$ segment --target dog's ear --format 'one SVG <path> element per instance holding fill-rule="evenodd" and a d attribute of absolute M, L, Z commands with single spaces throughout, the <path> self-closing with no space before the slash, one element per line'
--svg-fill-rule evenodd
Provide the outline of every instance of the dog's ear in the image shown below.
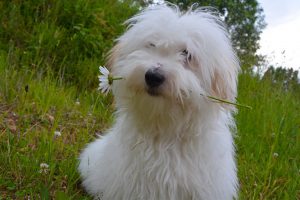
<path fill-rule="evenodd" d="M 119 57 L 120 51 L 120 45 L 121 47 L 120 43 L 117 43 L 109 52 L 107 57 L 106 66 L 110 71 L 112 70 L 115 63 L 117 57 Z"/>

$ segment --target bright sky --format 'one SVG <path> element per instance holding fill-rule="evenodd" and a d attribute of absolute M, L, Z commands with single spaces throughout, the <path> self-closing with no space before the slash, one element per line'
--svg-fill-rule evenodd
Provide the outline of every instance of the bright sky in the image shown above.
<path fill-rule="evenodd" d="M 261 36 L 261 48 L 258 52 L 267 56 L 269 63 L 277 66 L 281 66 L 291 68 L 291 67 L 296 70 L 300 70 L 300 0 L 258 0 L 264 10 L 265 20 L 268 25 L 264 30 Z"/>

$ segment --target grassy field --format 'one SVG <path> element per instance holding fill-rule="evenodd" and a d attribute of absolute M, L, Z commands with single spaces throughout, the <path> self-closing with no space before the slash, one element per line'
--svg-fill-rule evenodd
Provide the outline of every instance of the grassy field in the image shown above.
<path fill-rule="evenodd" d="M 85 144 L 103 131 L 112 122 L 112 115 L 111 98 L 102 98 L 97 91 L 92 91 L 77 93 L 75 88 L 60 86 L 54 79 L 46 78 L 42 80 L 33 80 L 28 76 L 21 72 L 12 71 L 8 72 L 2 69 L 1 72 L 0 93 L 0 199 L 23 199 L 27 197 L 31 199 L 35 199 L 39 197 L 42 199 L 87 199 L 80 188 L 80 183 L 77 171 L 77 160 L 78 154 Z M 45 163 L 50 167 L 47 169 L 41 169 L 40 164 Z"/>
<path fill-rule="evenodd" d="M 47 77 L 41 80 L 32 79 L 23 73 L 5 69 L 1 61 L 0 100 L 0 199 L 24 199 L 24 197 L 40 197 L 44 199 L 89 199 L 80 187 L 80 180 L 76 170 L 78 154 L 87 142 L 93 139 L 110 125 L 113 119 L 112 114 L 113 109 L 111 96 L 103 98 L 96 90 L 78 93 L 75 88 L 60 85 L 54 78 Z M 240 199 L 299 199 L 299 159 L 300 145 L 299 130 L 300 118 L 299 113 L 300 101 L 291 94 L 272 89 L 268 82 L 260 81 L 244 73 L 240 78 L 239 101 L 252 106 L 253 110 L 241 109 L 236 117 L 238 126 L 238 132 L 236 139 L 238 157 L 238 169 L 241 186 Z M 41 172 L 40 163 L 45 163 L 49 165 L 49 169 Z M 55 131 L 59 131 L 62 136 L 55 136 Z"/>
<path fill-rule="evenodd" d="M 29 5 L 30 1 L 23 5 L 6 1 L 0 1 L 1 19 L 0 34 L 0 199 L 91 199 L 81 188 L 77 169 L 79 152 L 88 143 L 108 128 L 113 123 L 113 99 L 111 95 L 103 97 L 97 90 L 97 67 L 103 63 L 103 56 L 111 46 L 113 39 L 124 30 L 119 24 L 134 13 L 136 9 L 107 0 L 100 1 L 96 4 L 86 4 L 84 1 L 95 2 L 91 0 L 74 0 L 73 4 L 67 4 L 68 0 L 61 0 L 52 7 L 39 1 L 38 6 Z M 253 106 L 253 110 L 240 108 L 236 117 L 238 132 L 235 139 L 237 152 L 238 170 L 240 182 L 240 199 L 284 199 L 291 200 L 300 198 L 300 95 L 293 92 L 274 85 L 271 80 L 260 78 L 256 75 L 240 74 L 238 102 Z M 41 16 L 41 10 L 47 11 L 45 15 Z M 99 13 L 94 16 L 89 13 Z"/>
<path fill-rule="evenodd" d="M 285 92 L 279 88 L 274 87 L 269 80 L 261 81 L 247 74 L 240 75 L 238 100 L 252 106 L 253 110 L 240 109 L 236 117 L 238 130 L 236 141 L 238 157 L 238 168 L 241 187 L 240 199 L 300 199 L 300 194 L 299 166 L 300 160 L 299 156 L 300 150 L 300 98 L 291 92 Z"/>

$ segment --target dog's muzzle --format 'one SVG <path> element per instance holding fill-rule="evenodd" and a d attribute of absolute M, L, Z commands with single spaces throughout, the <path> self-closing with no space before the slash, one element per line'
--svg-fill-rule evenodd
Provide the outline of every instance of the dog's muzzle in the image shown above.
<path fill-rule="evenodd" d="M 160 86 L 164 83 L 165 79 L 165 77 L 163 71 L 158 67 L 154 68 L 152 68 L 148 70 L 145 74 L 145 81 L 148 87 L 148 93 L 151 95 L 156 95 L 158 94 L 158 90 L 159 86 Z"/>

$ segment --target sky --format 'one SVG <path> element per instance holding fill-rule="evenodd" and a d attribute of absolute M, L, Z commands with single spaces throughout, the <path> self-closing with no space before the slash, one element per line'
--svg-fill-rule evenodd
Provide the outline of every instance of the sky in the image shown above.
<path fill-rule="evenodd" d="M 293 68 L 300 71 L 300 0 L 258 0 L 259 3 L 264 10 L 265 18 L 267 25 L 263 31 L 261 35 L 260 45 L 261 47 L 258 52 L 258 53 L 266 56 L 268 63 L 276 67 L 282 66 L 288 68 Z M 153 0 L 156 2 L 160 2 L 162 0 Z"/>
<path fill-rule="evenodd" d="M 289 68 L 293 68 L 296 70 L 300 70 L 300 0 L 258 0 L 262 8 L 264 9 L 265 19 L 267 26 L 263 31 L 260 42 L 261 47 L 259 53 L 267 56 L 267 61 L 275 66 L 281 66 Z"/>

